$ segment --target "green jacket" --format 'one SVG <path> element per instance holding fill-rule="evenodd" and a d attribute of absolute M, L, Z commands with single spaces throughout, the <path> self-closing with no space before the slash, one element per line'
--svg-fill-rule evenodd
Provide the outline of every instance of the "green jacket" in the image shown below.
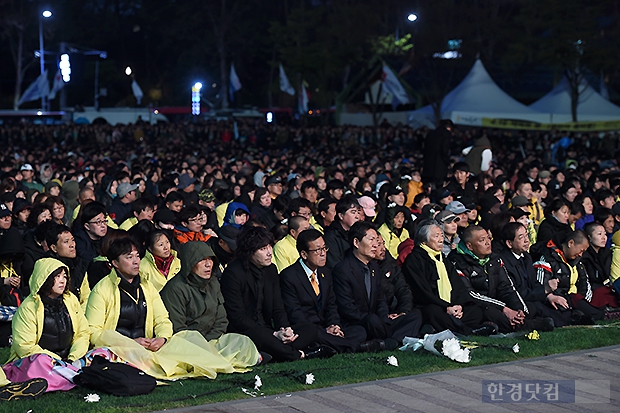
<path fill-rule="evenodd" d="M 217 266 L 217 261 L 213 252 L 209 246 L 203 242 L 191 241 L 180 246 L 179 256 L 182 264 L 181 271 L 165 285 L 160 294 L 169 314 L 170 319 L 173 324 L 174 333 L 185 330 L 195 330 L 199 332 L 208 340 L 216 339 L 226 332 L 228 322 L 219 282 L 216 277 L 212 276 L 208 279 L 203 279 L 190 271 L 199 262 L 209 256 L 214 260 L 214 271 Z"/>

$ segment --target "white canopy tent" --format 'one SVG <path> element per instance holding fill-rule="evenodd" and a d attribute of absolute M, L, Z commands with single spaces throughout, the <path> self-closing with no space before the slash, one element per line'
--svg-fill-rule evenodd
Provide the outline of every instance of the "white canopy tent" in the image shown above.
<path fill-rule="evenodd" d="M 477 126 L 482 125 L 482 118 L 520 120 L 544 123 L 548 123 L 550 119 L 548 114 L 540 112 L 521 103 L 514 99 L 501 89 L 491 78 L 481 61 L 478 58 L 464 80 L 444 97 L 441 108 L 441 119 L 450 119 L 457 124 Z M 413 126 L 425 125 L 435 125 L 435 117 L 431 104 L 410 113 L 409 120 Z"/>
<path fill-rule="evenodd" d="M 620 120 L 620 107 L 615 105 L 602 97 L 599 93 L 594 90 L 585 79 L 582 78 L 579 89 L 579 97 L 577 109 L 577 121 L 603 121 Z M 556 87 L 540 99 L 530 105 L 529 107 L 539 112 L 549 114 L 551 124 L 552 123 L 572 122 L 570 87 L 567 77 L 563 77 Z"/>

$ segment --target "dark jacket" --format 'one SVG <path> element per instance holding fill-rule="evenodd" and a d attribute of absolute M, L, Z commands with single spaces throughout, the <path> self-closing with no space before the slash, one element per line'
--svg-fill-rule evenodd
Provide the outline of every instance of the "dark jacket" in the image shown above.
<path fill-rule="evenodd" d="M 529 311 L 524 301 L 520 295 L 516 290 L 504 267 L 503 261 L 497 255 L 493 254 L 483 268 L 472 256 L 461 253 L 458 248 L 449 253 L 448 259 L 452 262 L 471 297 L 483 308 L 490 307 L 494 307 L 500 310 L 507 306 L 513 310 L 522 310 L 528 313 Z"/>
<path fill-rule="evenodd" d="M 259 326 L 264 326 L 277 330 L 290 325 L 283 306 L 277 269 L 274 264 L 261 268 L 249 263 L 246 268 L 240 260 L 234 259 L 227 267 L 222 276 L 221 289 L 225 301 L 224 305 L 229 319 L 228 331 L 240 333 Z"/>
<path fill-rule="evenodd" d="M 454 199 L 459 201 L 466 205 L 472 203 L 476 201 L 476 194 L 474 186 L 472 182 L 467 181 L 464 189 L 453 177 L 449 184 L 445 188 L 454 194 Z"/>
<path fill-rule="evenodd" d="M 269 208 L 263 206 L 257 203 L 254 203 L 251 209 L 251 217 L 257 220 L 265 225 L 268 230 L 270 230 L 280 223 L 276 216 L 271 207 Z M 244 203 L 237 203 L 243 206 L 247 209 Z"/>
<path fill-rule="evenodd" d="M 444 309 L 454 305 L 461 305 L 473 302 L 473 300 L 468 294 L 462 281 L 450 261 L 444 258 L 444 262 L 452 288 L 451 293 L 451 302 L 446 302 L 440 298 L 437 282 L 439 279 L 435 263 L 424 249 L 420 247 L 415 247 L 405 260 L 402 268 L 404 278 L 412 292 L 415 305 L 438 305 Z"/>
<path fill-rule="evenodd" d="M 73 232 L 72 230 L 76 243 L 76 247 L 77 255 L 86 261 L 90 262 L 96 257 L 100 255 L 101 244 L 101 240 L 92 240 L 83 228 L 76 228 Z"/>
<path fill-rule="evenodd" d="M 413 300 L 412 293 L 408 285 L 403 276 L 401 269 L 398 265 L 396 260 L 386 251 L 386 258 L 382 261 L 378 261 L 379 267 L 379 273 L 382 286 L 389 309 L 390 314 L 410 313 L 413 308 Z"/>
<path fill-rule="evenodd" d="M 326 245 L 329 249 L 327 253 L 327 260 L 326 265 L 329 269 L 333 269 L 344 257 L 350 249 L 350 245 L 348 239 L 348 235 L 339 220 L 336 220 L 325 229 L 324 238 Z"/>
<path fill-rule="evenodd" d="M 537 281 L 532 258 L 530 254 L 525 252 L 522 258 L 518 259 L 515 256 L 509 249 L 505 248 L 500 252 L 500 257 L 504 263 L 505 268 L 513 283 L 515 288 L 526 302 L 546 302 L 546 297 L 545 290 L 542 284 Z"/>
<path fill-rule="evenodd" d="M 73 338 L 73 327 L 69 312 L 61 296 L 55 299 L 44 296 L 40 296 L 44 306 L 44 313 L 43 326 L 41 336 L 37 344 L 42 348 L 55 353 L 65 359 L 67 358 L 71 349 Z"/>
<path fill-rule="evenodd" d="M 610 283 L 612 252 L 610 248 L 600 248 L 598 254 L 591 245 L 583 254 L 581 260 L 585 268 L 592 289 L 594 290 Z"/>
<path fill-rule="evenodd" d="M 116 224 L 118 225 L 122 224 L 125 220 L 131 216 L 133 216 L 132 211 L 132 203 L 123 203 L 120 198 L 116 197 L 112 202 L 108 210 L 109 215 Z"/>
<path fill-rule="evenodd" d="M 563 258 L 563 250 L 552 241 L 549 241 L 545 252 L 534 265 L 536 272 L 538 282 L 543 285 L 547 285 L 548 281 L 555 278 L 559 280 L 558 288 L 552 293 L 568 298 L 570 287 L 570 281 L 571 271 L 569 266 Z M 585 267 L 579 257 L 570 264 L 577 267 L 578 275 L 576 286 L 577 293 L 585 297 L 586 301 L 591 301 L 592 297 L 592 290 Z M 568 300 L 569 304 L 572 301 Z"/>
<path fill-rule="evenodd" d="M 434 130 L 429 132 L 426 137 L 424 143 L 424 153 L 423 151 L 424 166 L 423 173 L 424 181 L 429 183 L 433 182 L 437 183 L 441 182 L 445 178 L 448 168 L 450 160 L 451 140 L 452 133 L 443 127 L 438 127 Z"/>
<path fill-rule="evenodd" d="M 540 225 L 537 234 L 537 241 L 531 250 L 533 258 L 537 260 L 540 256 L 546 252 L 547 244 L 552 239 L 556 245 L 560 245 L 563 241 L 566 235 L 573 231 L 568 224 L 563 224 L 552 216 L 548 218 L 545 218 Z"/>
<path fill-rule="evenodd" d="M 370 314 L 376 314 L 383 321 L 387 322 L 389 310 L 384 294 L 379 275 L 379 269 L 376 262 L 370 261 L 367 266 L 371 273 L 371 288 L 370 299 L 368 298 L 365 284 L 364 269 L 364 265 L 360 260 L 356 258 L 352 251 L 349 251 L 343 260 L 338 263 L 333 269 L 334 289 L 339 312 L 341 319 L 345 325 L 355 325 L 360 323 L 364 317 Z"/>
<path fill-rule="evenodd" d="M 212 249 L 203 242 L 189 242 L 181 246 L 179 254 L 182 264 L 180 272 L 165 285 L 160 294 L 168 312 L 172 323 L 174 333 L 185 330 L 195 330 L 199 332 L 208 340 L 216 339 L 226 332 L 228 321 L 219 282 L 214 273 L 217 267 L 217 260 L 214 260 L 213 272 L 209 279 L 202 278 L 191 272 L 192 268 L 199 262 L 207 257 L 215 258 Z"/>
<path fill-rule="evenodd" d="M 283 302 L 289 319 L 293 325 L 309 322 L 324 328 L 334 325 L 340 325 L 340 320 L 334 292 L 331 271 L 325 267 L 321 267 L 316 270 L 319 285 L 320 295 L 317 297 L 299 259 L 294 264 L 283 270 L 280 274 L 280 282 Z"/>

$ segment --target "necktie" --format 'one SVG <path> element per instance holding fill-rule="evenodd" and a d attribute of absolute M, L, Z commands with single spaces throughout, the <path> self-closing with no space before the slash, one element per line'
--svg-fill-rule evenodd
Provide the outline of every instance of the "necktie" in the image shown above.
<path fill-rule="evenodd" d="M 367 292 L 367 296 L 368 300 L 370 300 L 371 290 L 371 282 L 370 275 L 371 277 L 370 270 L 368 267 L 364 267 L 364 279 L 365 285 Z"/>
<path fill-rule="evenodd" d="M 320 293 L 320 290 L 318 282 L 316 273 L 314 271 L 311 276 L 311 282 L 310 280 L 313 289 L 317 297 Z"/>

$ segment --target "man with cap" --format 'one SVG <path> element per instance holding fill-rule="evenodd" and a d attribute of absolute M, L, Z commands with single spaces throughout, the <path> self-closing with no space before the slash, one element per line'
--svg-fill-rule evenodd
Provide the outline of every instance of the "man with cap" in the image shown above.
<path fill-rule="evenodd" d="M 470 174 L 470 166 L 465 162 L 456 162 L 452 169 L 453 176 L 450 182 L 445 188 L 452 192 L 455 200 L 458 200 L 464 204 L 472 202 L 476 199 L 474 184 L 469 180 Z"/>
<path fill-rule="evenodd" d="M 207 242 L 215 254 L 218 260 L 218 265 L 219 269 L 216 273 L 217 278 L 220 279 L 229 262 L 233 259 L 235 251 L 237 247 L 237 237 L 240 231 L 239 229 L 231 225 L 230 225 L 219 228 L 217 232 L 218 237 L 211 237 Z"/>
<path fill-rule="evenodd" d="M 435 200 L 435 203 L 439 205 L 444 208 L 451 202 L 454 200 L 454 195 L 449 189 L 445 188 L 440 188 L 433 191 L 433 196 Z"/>
<path fill-rule="evenodd" d="M 282 185 L 282 181 L 280 177 L 276 175 L 273 175 L 268 177 L 265 181 L 265 188 L 267 188 L 272 199 L 274 199 L 281 195 L 283 190 Z"/>
<path fill-rule="evenodd" d="M 197 205 L 199 200 L 197 192 L 195 190 L 195 184 L 196 178 L 189 175 L 189 174 L 185 173 L 179 176 L 179 182 L 177 186 L 178 191 L 184 198 L 184 205 Z"/>
<path fill-rule="evenodd" d="M 12 221 L 11 212 L 8 207 L 4 204 L 0 204 L 0 236 L 1 236 L 7 231 L 11 228 Z"/>
<path fill-rule="evenodd" d="M 26 163 L 20 169 L 22 177 L 21 183 L 28 189 L 34 189 L 42 193 L 44 189 L 43 185 L 35 181 L 34 182 L 34 177 L 35 171 L 31 164 Z"/>
<path fill-rule="evenodd" d="M 468 214 L 470 210 L 466 208 L 462 202 L 458 201 L 453 201 L 446 206 L 446 210 L 451 212 L 460 218 L 457 222 L 459 234 L 468 226 Z"/>
<path fill-rule="evenodd" d="M 207 223 L 205 228 L 210 228 L 214 230 L 214 231 L 218 228 L 217 215 L 215 212 L 215 202 L 216 200 L 214 192 L 210 189 L 202 189 L 198 195 L 198 204 L 202 210 L 206 213 L 207 217 Z"/>
<path fill-rule="evenodd" d="M 296 247 L 296 241 L 299 235 L 310 227 L 308 219 L 302 216 L 293 216 L 288 219 L 288 234 L 274 245 L 273 250 L 274 262 L 279 272 L 282 272 L 284 269 L 293 264 L 299 259 L 299 253 Z"/>
<path fill-rule="evenodd" d="M 461 218 L 449 210 L 443 210 L 435 218 L 441 227 L 443 231 L 444 238 L 442 250 L 443 257 L 446 257 L 454 250 L 460 241 L 460 238 L 458 234 L 458 224 Z"/>
<path fill-rule="evenodd" d="M 127 182 L 123 182 L 117 186 L 117 194 L 108 210 L 109 215 L 116 224 L 119 225 L 132 215 L 132 208 L 131 203 L 137 199 L 136 190 L 139 185 L 137 184 L 131 184 Z"/>

